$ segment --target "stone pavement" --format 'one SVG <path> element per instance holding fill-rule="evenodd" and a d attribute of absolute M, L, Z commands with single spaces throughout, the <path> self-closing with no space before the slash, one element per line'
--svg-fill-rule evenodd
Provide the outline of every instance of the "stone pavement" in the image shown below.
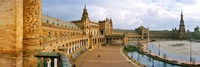
<path fill-rule="evenodd" d="M 124 55 L 122 53 L 120 49 L 122 47 L 118 46 L 101 46 L 103 47 L 96 48 L 88 51 L 84 53 L 77 59 L 75 63 L 76 65 L 76 67 L 139 67 L 136 64 L 128 62 L 131 60 L 126 59 Z M 97 56 L 100 55 L 100 57 Z"/>

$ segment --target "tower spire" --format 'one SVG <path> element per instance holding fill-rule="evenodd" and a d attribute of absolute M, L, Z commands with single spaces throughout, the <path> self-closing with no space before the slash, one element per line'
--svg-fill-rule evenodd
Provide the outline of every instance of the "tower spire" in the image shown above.
<path fill-rule="evenodd" d="M 183 16 L 183 12 L 181 10 L 181 14 L 180 25 L 183 25 L 184 27 L 184 21 Z"/>
<path fill-rule="evenodd" d="M 185 39 L 185 27 L 183 17 L 183 12 L 181 10 L 181 16 L 179 28 L 179 39 L 182 39 L 180 40 Z"/>
<path fill-rule="evenodd" d="M 86 3 L 84 6 L 84 9 L 86 9 Z"/>
<path fill-rule="evenodd" d="M 183 11 L 181 11 L 181 21 L 183 21 Z"/>
<path fill-rule="evenodd" d="M 82 15 L 82 18 L 80 19 L 84 20 L 89 19 L 87 10 L 86 5 L 85 3 Z"/>
<path fill-rule="evenodd" d="M 181 15 L 183 15 L 183 11 L 181 11 Z"/>

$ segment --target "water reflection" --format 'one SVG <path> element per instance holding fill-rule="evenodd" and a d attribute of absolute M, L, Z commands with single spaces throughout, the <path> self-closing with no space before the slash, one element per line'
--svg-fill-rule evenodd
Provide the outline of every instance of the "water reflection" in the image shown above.
<path fill-rule="evenodd" d="M 139 53 L 135 51 L 133 52 L 128 52 L 128 55 L 134 59 L 135 60 L 136 60 L 141 63 L 147 66 L 148 67 L 182 67 L 180 66 L 179 66 L 167 63 L 162 62 L 154 59 L 145 55 Z"/>

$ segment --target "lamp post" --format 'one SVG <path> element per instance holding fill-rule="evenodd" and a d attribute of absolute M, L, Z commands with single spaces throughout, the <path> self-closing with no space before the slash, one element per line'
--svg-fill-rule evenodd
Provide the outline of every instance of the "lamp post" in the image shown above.
<path fill-rule="evenodd" d="M 191 48 L 192 44 L 192 40 L 190 40 L 190 62 L 192 62 L 192 53 Z"/>
<path fill-rule="evenodd" d="M 158 54 L 160 57 L 160 44 L 158 40 Z"/>
<path fill-rule="evenodd" d="M 131 58 L 133 58 L 133 50 L 131 53 Z"/>
<path fill-rule="evenodd" d="M 137 60 L 138 62 L 139 60 L 139 55 L 138 53 Z"/>
<path fill-rule="evenodd" d="M 159 51 L 159 57 L 160 55 L 160 43 L 158 41 Z"/>
<path fill-rule="evenodd" d="M 154 60 L 153 58 L 152 67 L 154 67 Z"/>

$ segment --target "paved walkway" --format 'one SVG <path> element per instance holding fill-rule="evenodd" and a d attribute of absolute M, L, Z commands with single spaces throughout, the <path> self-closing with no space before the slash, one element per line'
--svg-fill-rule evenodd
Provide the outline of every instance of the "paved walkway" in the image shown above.
<path fill-rule="evenodd" d="M 127 60 L 123 54 L 122 56 L 122 52 L 120 50 L 120 46 L 101 46 L 103 47 L 96 48 L 92 50 L 90 50 L 84 53 L 79 57 L 75 63 L 76 65 L 76 67 L 139 67 L 136 64 L 132 63 L 130 63 L 128 59 Z M 100 55 L 100 57 L 97 56 Z"/>

